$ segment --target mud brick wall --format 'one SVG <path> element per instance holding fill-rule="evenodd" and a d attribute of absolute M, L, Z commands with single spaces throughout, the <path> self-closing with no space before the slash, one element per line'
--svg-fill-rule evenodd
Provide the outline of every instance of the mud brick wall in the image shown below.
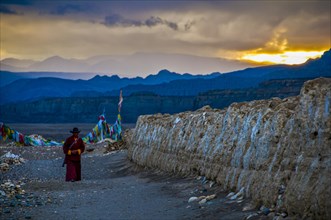
<path fill-rule="evenodd" d="M 264 100 L 240 103 L 235 103 L 223 110 L 212 109 L 207 106 L 194 112 L 185 112 L 173 115 L 163 114 L 140 116 L 129 143 L 129 158 L 140 165 L 157 168 L 178 173 L 196 173 L 217 181 L 226 190 L 238 190 L 245 186 L 245 196 L 252 198 L 255 203 L 284 209 L 291 215 L 296 215 L 318 219 L 331 219 L 331 100 L 331 79 L 320 78 L 313 80 L 307 81 L 302 88 L 299 96 L 282 99 L 275 98 L 268 100 Z M 282 204 L 279 205 L 278 190 L 285 186 Z"/>

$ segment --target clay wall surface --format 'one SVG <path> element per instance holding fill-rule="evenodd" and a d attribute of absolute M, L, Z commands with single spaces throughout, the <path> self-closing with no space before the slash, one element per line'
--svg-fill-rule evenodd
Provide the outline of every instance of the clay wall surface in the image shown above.
<path fill-rule="evenodd" d="M 172 115 L 162 114 L 140 116 L 129 142 L 129 158 L 141 165 L 184 174 L 195 173 L 216 181 L 226 190 L 238 191 L 244 187 L 245 196 L 253 199 L 256 205 L 264 205 L 284 210 L 290 214 L 316 219 L 331 219 L 331 104 L 331 79 L 323 78 L 313 80 L 307 81 L 302 88 L 299 96 L 282 99 L 278 98 L 232 104 L 227 108 L 220 110 L 211 108 L 207 106 L 194 112 L 185 112 Z"/>

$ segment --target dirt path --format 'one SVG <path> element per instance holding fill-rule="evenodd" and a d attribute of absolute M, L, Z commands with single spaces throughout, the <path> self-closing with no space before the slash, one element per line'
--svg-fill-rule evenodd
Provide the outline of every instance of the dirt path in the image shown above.
<path fill-rule="evenodd" d="M 2 200 L 1 206 L 0 219 L 201 219 L 241 219 L 257 211 L 242 212 L 243 207 L 247 202 L 238 203 L 225 198 L 226 194 L 221 191 L 219 186 L 204 182 L 194 177 L 180 177 L 137 167 L 127 159 L 127 151 L 125 150 L 103 154 L 102 149 L 97 149 L 93 152 L 84 154 L 82 164 L 82 182 L 64 182 L 65 168 L 61 167 L 62 161 L 62 153 L 60 148 L 17 148 L 10 148 L 12 153 L 18 154 L 27 159 L 26 163 L 11 166 L 10 170 L 1 174 L 1 181 L 11 180 L 16 181 L 20 180 L 27 183 L 21 187 L 26 191 L 25 199 L 29 201 L 12 205 L 6 200 Z M 187 203 L 190 197 L 217 194 L 216 198 L 202 205 L 197 202 Z M 4 154 L 9 148 L 0 148 L 0 155 Z M 16 203 L 21 202 L 20 198 L 16 199 Z"/>

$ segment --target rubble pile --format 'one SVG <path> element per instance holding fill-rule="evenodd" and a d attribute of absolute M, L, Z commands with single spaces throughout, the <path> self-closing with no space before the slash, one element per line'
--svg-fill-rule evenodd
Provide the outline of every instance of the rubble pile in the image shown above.
<path fill-rule="evenodd" d="M 11 180 L 4 180 L 0 185 L 0 217 L 2 213 L 6 214 L 10 213 L 15 210 L 16 207 L 35 207 L 47 204 L 52 202 L 51 198 L 47 197 L 44 198 L 33 194 L 34 193 L 27 193 L 21 188 L 26 184 L 22 181 L 19 181 L 15 182 Z M 26 218 L 28 217 L 30 216 L 26 216 Z"/>
<path fill-rule="evenodd" d="M 7 152 L 7 153 L 0 157 L 0 171 L 3 172 L 7 172 L 9 169 L 11 164 L 12 165 L 20 165 L 20 164 L 25 162 L 25 160 L 19 156 L 11 153 L 12 152 Z"/>
<path fill-rule="evenodd" d="M 127 139 L 128 141 L 130 134 L 131 136 L 132 131 L 131 129 L 127 129 L 123 132 L 122 139 L 123 140 L 114 141 L 110 141 L 112 140 L 105 139 L 106 144 L 107 142 L 106 148 L 104 153 L 108 153 L 114 151 L 125 149 L 127 148 Z"/>

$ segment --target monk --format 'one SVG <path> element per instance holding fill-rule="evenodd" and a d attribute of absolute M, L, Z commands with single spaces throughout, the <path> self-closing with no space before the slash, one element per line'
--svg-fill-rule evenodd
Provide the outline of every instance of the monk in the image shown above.
<path fill-rule="evenodd" d="M 76 127 L 74 127 L 72 131 L 70 131 L 73 135 L 68 138 L 67 138 L 63 146 L 63 151 L 65 155 L 66 172 L 66 176 L 65 180 L 73 182 L 82 180 L 81 179 L 81 155 L 84 151 L 85 149 L 85 145 L 81 138 L 78 136 L 80 132 L 80 130 Z"/>

